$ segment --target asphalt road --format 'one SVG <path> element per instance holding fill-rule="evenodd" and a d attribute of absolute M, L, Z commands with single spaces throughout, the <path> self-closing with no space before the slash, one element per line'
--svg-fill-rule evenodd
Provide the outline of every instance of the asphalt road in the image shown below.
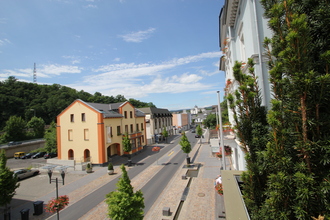
<path fill-rule="evenodd" d="M 142 190 L 145 200 L 145 206 L 144 213 L 147 213 L 157 199 L 165 188 L 173 176 L 177 171 L 180 167 L 182 163 L 182 161 L 186 160 L 186 154 L 184 153 L 180 150 L 158 173 L 143 187 L 142 186 L 141 192 Z M 193 148 L 195 146 L 196 142 L 196 140 L 193 135 L 191 135 L 187 133 L 188 140 L 189 140 Z M 193 155 L 189 155 L 190 157 Z"/>
<path fill-rule="evenodd" d="M 173 175 L 179 168 L 179 163 L 180 165 L 186 156 L 181 150 L 168 162 L 171 164 L 165 166 L 148 182 L 146 186 L 141 189 L 144 195 L 145 207 L 144 211 L 147 212 L 163 190 L 164 190 L 167 184 L 170 180 Z M 113 180 L 102 187 L 96 190 L 92 193 L 75 203 L 62 210 L 60 214 L 62 220 L 67 220 L 78 219 L 84 215 L 105 199 L 105 195 L 112 191 L 116 190 L 116 184 L 121 176 L 119 176 Z M 172 143 L 161 150 L 157 155 L 149 157 L 148 152 L 143 152 L 139 154 L 132 158 L 132 162 L 138 163 L 132 168 L 128 170 L 128 174 L 131 180 L 138 175 L 159 158 L 166 154 L 176 146 L 180 140 L 180 138 L 176 138 Z M 197 140 L 194 138 L 194 134 L 189 133 L 188 131 L 187 136 L 190 141 L 192 146 L 194 146 Z M 56 215 L 53 215 L 50 219 L 56 219 Z M 141 163 L 138 162 L 145 158 L 147 158 Z"/>

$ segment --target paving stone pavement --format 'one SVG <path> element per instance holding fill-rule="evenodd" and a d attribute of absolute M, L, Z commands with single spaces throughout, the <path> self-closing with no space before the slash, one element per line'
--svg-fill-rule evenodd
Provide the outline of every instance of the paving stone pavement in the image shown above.
<path fill-rule="evenodd" d="M 198 173 L 197 177 L 189 177 L 183 180 L 182 176 L 186 174 L 188 169 L 184 166 L 186 162 L 184 160 L 180 167 L 149 211 L 145 215 L 144 219 L 149 220 L 171 220 L 176 219 L 183 220 L 188 219 L 209 220 L 218 219 L 224 210 L 222 198 L 217 194 L 214 188 L 214 180 L 220 173 L 220 169 L 221 161 L 211 155 L 210 145 L 206 142 L 195 146 L 190 154 L 194 167 L 189 169 L 194 170 L 198 169 Z M 70 204 L 75 203 L 85 196 L 104 185 L 121 174 L 120 166 L 115 166 L 115 175 L 109 175 L 106 173 L 107 167 L 96 167 L 94 173 L 83 176 L 85 183 L 81 185 L 74 185 L 74 188 L 68 186 L 64 186 L 60 189 L 63 193 L 67 190 L 67 194 L 70 199 Z M 139 190 L 163 167 L 162 162 L 156 162 L 144 170 L 144 172 L 130 180 L 134 190 Z M 84 216 L 79 219 L 83 220 L 102 220 L 109 219 L 107 216 L 107 206 L 104 201 L 91 210 Z M 29 219 L 46 219 L 51 215 L 45 212 L 39 216 L 33 216 Z M 181 202 L 182 195 L 189 182 L 190 180 L 189 191 L 184 202 Z M 170 207 L 170 216 L 163 216 L 163 207 Z M 48 195 L 41 200 L 47 202 Z M 208 131 L 204 135 L 208 141 Z M 174 156 L 177 151 L 171 155 Z M 129 166 L 125 169 L 131 169 Z M 32 206 L 30 212 L 34 209 Z M 20 219 L 16 217 L 11 219 Z"/>

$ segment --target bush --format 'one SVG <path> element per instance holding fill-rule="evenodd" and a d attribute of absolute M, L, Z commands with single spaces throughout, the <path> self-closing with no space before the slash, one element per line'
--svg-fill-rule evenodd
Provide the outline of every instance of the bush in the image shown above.
<path fill-rule="evenodd" d="M 110 161 L 108 165 L 108 170 L 113 170 L 113 165 Z"/>

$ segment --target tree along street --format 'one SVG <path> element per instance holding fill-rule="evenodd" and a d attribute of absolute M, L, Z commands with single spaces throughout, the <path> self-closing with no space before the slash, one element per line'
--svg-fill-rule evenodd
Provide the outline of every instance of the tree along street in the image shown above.
<path fill-rule="evenodd" d="M 181 164 L 185 159 L 185 154 L 180 150 L 168 163 L 170 164 L 165 166 L 141 189 L 144 195 L 145 207 L 145 215 L 161 193 L 164 189 L 172 177 L 175 172 L 179 169 Z M 92 193 L 75 203 L 69 206 L 60 212 L 60 216 L 62 220 L 68 219 L 69 220 L 74 219 L 78 219 L 83 216 L 100 203 L 105 199 L 105 195 L 112 191 L 116 190 L 116 184 L 118 180 L 121 175 L 119 176 L 105 185 L 96 190 Z M 178 145 L 178 143 L 180 136 L 177 138 L 172 143 L 165 147 L 158 153 L 150 157 L 147 157 L 147 150 L 141 153 L 132 158 L 132 163 L 139 163 L 127 172 L 131 181 L 133 178 L 143 172 L 147 167 L 151 165 L 159 158 L 166 154 L 171 150 Z M 189 141 L 190 139 L 193 147 L 197 141 L 189 131 Z M 56 215 L 52 215 L 49 219 L 56 219 Z M 144 159 L 146 159 L 141 163 L 138 162 Z"/>

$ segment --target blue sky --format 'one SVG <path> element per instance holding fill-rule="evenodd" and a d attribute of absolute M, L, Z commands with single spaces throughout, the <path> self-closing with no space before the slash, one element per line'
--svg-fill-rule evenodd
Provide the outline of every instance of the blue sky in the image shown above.
<path fill-rule="evenodd" d="M 21 81 L 32 82 L 34 62 L 37 68 L 37 83 L 42 84 L 58 84 L 92 93 L 99 92 L 109 96 L 124 95 L 127 99 L 132 98 L 145 102 L 152 102 L 159 108 L 166 108 L 170 110 L 217 105 L 217 90 L 221 91 L 221 101 L 225 84 L 225 73 L 219 70 L 219 60 L 221 56 L 218 34 L 218 16 L 224 0 L 30 0 L 26 1 L 16 0 L 2 0 L 0 6 L 0 82 L 13 75 Z"/>

